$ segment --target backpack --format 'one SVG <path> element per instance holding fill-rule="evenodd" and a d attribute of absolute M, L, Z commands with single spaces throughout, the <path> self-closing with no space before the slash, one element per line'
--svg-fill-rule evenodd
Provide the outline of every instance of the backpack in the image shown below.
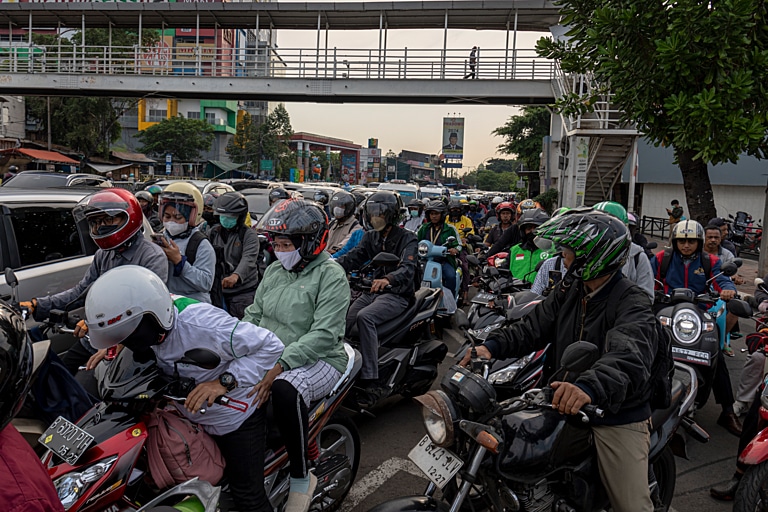
<path fill-rule="evenodd" d="M 663 257 L 659 269 L 659 280 L 664 282 L 673 254 L 673 250 L 670 248 L 665 248 Z M 702 250 L 700 257 L 703 269 L 704 269 L 707 281 L 711 278 L 712 263 L 710 255 L 704 258 L 705 254 Z"/>
<path fill-rule="evenodd" d="M 49 350 L 47 357 L 40 367 L 30 390 L 33 400 L 32 407 L 34 416 L 49 425 L 60 415 L 74 424 L 97 402 L 82 386 L 69 371 L 53 350 Z"/>
<path fill-rule="evenodd" d="M 223 478 L 225 463 L 223 457 L 214 440 L 201 428 L 172 409 L 156 409 L 147 416 L 146 423 L 148 430 L 146 445 L 150 473 L 156 486 L 161 490 L 197 477 L 214 485 Z"/>
<path fill-rule="evenodd" d="M 674 362 L 672 350 L 672 334 L 670 329 L 661 325 L 657 318 L 655 325 L 658 341 L 656 353 L 651 368 L 649 383 L 651 390 L 650 404 L 652 409 L 664 409 L 670 406 L 671 400 L 672 379 L 674 374 Z M 609 294 L 606 315 L 613 326 L 615 322 L 617 305 L 620 301 L 622 296 L 634 283 L 625 278 L 617 282 Z"/>

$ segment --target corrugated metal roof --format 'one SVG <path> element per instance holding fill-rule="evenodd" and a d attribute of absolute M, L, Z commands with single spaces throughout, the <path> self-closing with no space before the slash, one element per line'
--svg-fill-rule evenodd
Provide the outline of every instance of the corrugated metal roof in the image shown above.
<path fill-rule="evenodd" d="M 9 149 L 3 150 L 0 153 L 7 155 L 12 155 L 14 154 L 27 156 L 33 160 L 55 163 L 59 163 L 79 165 L 79 162 L 57 152 L 24 148 L 13 148 Z"/>
<path fill-rule="evenodd" d="M 137 163 L 142 163 L 155 164 L 158 162 L 154 160 L 141 153 L 125 152 L 116 151 L 112 151 L 111 155 L 115 158 L 132 162 Z"/>

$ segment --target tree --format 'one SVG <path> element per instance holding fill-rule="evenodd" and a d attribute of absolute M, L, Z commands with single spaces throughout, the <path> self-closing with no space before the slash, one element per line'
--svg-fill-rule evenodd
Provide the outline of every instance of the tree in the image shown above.
<path fill-rule="evenodd" d="M 525 164 L 526 168 L 530 170 L 538 170 L 540 165 L 540 156 L 542 149 L 542 138 L 550 134 L 550 121 L 551 115 L 549 109 L 543 106 L 522 106 L 520 115 L 511 116 L 505 125 L 493 131 L 493 135 L 505 137 L 504 143 L 498 146 L 499 152 L 503 154 L 516 155 L 517 159 Z"/>
<path fill-rule="evenodd" d="M 611 105 L 621 110 L 625 121 L 632 122 L 656 146 L 663 144 L 672 147 L 681 170 L 690 216 L 702 223 L 717 215 L 708 173 L 708 163 L 736 162 L 742 153 L 761 158 L 765 158 L 768 142 L 768 3 L 758 0 L 648 2 L 644 0 L 563 0 L 561 4 L 562 24 L 569 27 L 569 40 L 540 39 L 536 48 L 541 56 L 558 59 L 564 72 L 592 74 L 599 87 L 586 94 L 570 93 L 559 101 L 559 108 L 566 114 L 589 111 L 597 99 L 604 98 L 610 83 Z"/>
<path fill-rule="evenodd" d="M 260 128 L 262 132 L 261 138 L 264 155 L 271 159 L 275 162 L 275 176 L 279 179 L 288 179 L 289 168 L 296 166 L 296 159 L 290 148 L 290 143 L 293 132 L 290 121 L 290 115 L 281 102 L 267 117 L 264 124 Z"/>
<path fill-rule="evenodd" d="M 252 116 L 248 112 L 244 112 L 243 116 L 237 124 L 236 133 L 227 145 L 226 150 L 232 161 L 236 163 L 244 163 L 256 161 L 260 159 L 261 153 L 260 145 L 261 141 L 261 134 L 259 128 L 253 120 Z"/>
<path fill-rule="evenodd" d="M 214 128 L 206 121 L 194 119 L 188 119 L 181 116 L 177 116 L 164 120 L 157 124 L 151 126 L 135 135 L 142 143 L 141 152 L 157 156 L 161 156 L 169 153 L 173 155 L 175 161 L 189 162 L 201 157 L 201 152 L 210 150 L 214 137 Z"/>

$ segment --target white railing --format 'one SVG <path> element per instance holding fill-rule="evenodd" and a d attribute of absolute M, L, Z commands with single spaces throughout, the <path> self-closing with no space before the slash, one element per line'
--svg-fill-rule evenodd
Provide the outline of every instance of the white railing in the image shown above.
<path fill-rule="evenodd" d="M 181 47 L 159 49 L 152 47 L 52 46 L 14 46 L 0 50 L 0 73 L 39 73 L 190 76 L 304 78 L 333 79 L 451 79 L 552 80 L 555 76 L 555 66 L 551 61 L 538 57 L 535 50 L 482 49 L 477 54 L 473 71 L 467 50 L 415 49 L 408 48 L 380 50 L 331 48 L 325 49 L 289 48 L 271 49 L 217 48 L 210 46 L 189 44 Z"/>

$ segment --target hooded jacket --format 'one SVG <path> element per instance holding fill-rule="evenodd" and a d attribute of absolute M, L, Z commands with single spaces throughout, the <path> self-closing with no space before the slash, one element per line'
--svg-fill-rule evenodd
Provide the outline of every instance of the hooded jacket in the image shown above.
<path fill-rule="evenodd" d="M 258 284 L 258 260 L 260 247 L 258 235 L 255 231 L 239 223 L 235 229 L 228 230 L 219 224 L 213 226 L 208 233 L 209 240 L 213 247 L 222 250 L 225 270 L 223 278 L 236 273 L 239 278 L 237 284 L 231 288 L 222 288 L 222 294 L 229 296 L 255 290 Z"/>
<path fill-rule="evenodd" d="M 651 395 L 650 375 L 659 340 L 656 324 L 649 297 L 642 289 L 633 284 L 627 285 L 621 297 L 611 297 L 611 291 L 621 279 L 627 279 L 617 271 L 604 286 L 592 295 L 587 292 L 582 282 L 577 280 L 569 287 L 559 286 L 529 314 L 513 325 L 492 331 L 485 344 L 495 358 L 519 357 L 544 348 L 549 342 L 551 357 L 547 356 L 547 372 L 549 376 L 560 366 L 564 350 L 571 344 L 580 340 L 587 341 L 597 346 L 601 357 L 590 369 L 580 375 L 574 383 L 590 396 L 592 403 L 606 410 L 605 418 L 593 420 L 595 424 L 619 425 L 642 421 L 650 417 L 651 411 L 649 400 Z M 609 318 L 610 310 L 615 311 L 615 318 Z"/>

